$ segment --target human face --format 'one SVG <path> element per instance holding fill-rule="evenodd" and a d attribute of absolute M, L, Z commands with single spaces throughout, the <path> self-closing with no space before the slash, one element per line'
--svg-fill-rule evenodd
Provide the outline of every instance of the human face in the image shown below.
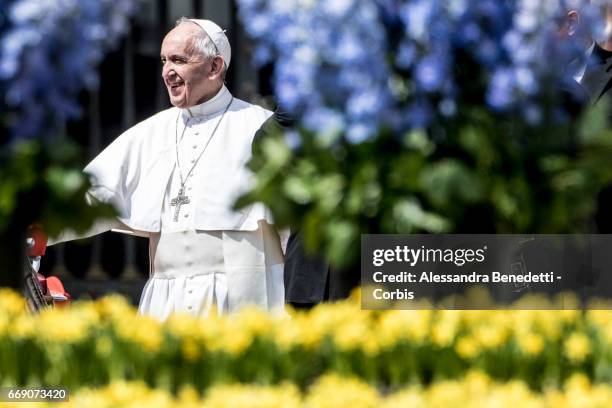
<path fill-rule="evenodd" d="M 166 86 L 171 104 L 179 108 L 188 108 L 203 102 L 213 97 L 221 87 L 222 83 L 215 71 L 216 59 L 209 60 L 196 50 L 193 44 L 193 40 L 199 33 L 200 28 L 194 24 L 180 24 L 168 33 L 162 43 L 160 56 L 162 63 L 162 77 Z"/>

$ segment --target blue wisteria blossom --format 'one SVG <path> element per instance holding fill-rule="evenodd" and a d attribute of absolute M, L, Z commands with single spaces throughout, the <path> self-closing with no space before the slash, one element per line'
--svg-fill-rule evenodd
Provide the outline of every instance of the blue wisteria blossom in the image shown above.
<path fill-rule="evenodd" d="M 0 93 L 2 97 L 0 104 L 4 113 L 10 112 L 4 119 L 10 129 L 12 139 L 42 137 L 56 133 L 63 123 L 79 114 L 78 93 L 85 88 L 95 88 L 99 82 L 96 69 L 104 54 L 129 29 L 129 18 L 135 10 L 138 0 L 1 0 L 2 12 L 0 16 Z"/>
<path fill-rule="evenodd" d="M 295 115 L 308 130 L 320 133 L 335 132 L 354 144 L 373 137 L 383 128 L 392 129 L 400 136 L 410 129 L 428 127 L 437 121 L 442 122 L 461 113 L 461 109 L 480 106 L 497 115 L 512 115 L 534 125 L 544 119 L 543 111 L 552 98 L 550 91 L 565 73 L 567 62 L 585 51 L 560 40 L 558 34 L 562 18 L 569 8 L 580 7 L 582 23 L 596 39 L 603 27 L 599 23 L 597 1 L 530 0 L 354 0 L 238 0 L 240 14 L 249 35 L 256 40 L 255 60 L 259 64 L 275 62 L 274 90 L 280 105 Z"/>

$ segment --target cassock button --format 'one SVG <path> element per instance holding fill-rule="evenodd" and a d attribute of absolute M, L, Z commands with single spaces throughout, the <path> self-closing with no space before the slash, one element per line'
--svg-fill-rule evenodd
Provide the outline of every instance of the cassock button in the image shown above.
<path fill-rule="evenodd" d="M 193 145 L 192 148 L 195 149 L 197 148 L 197 145 Z"/>
<path fill-rule="evenodd" d="M 198 134 L 199 136 L 199 132 L 195 132 L 196 137 Z"/>
<path fill-rule="evenodd" d="M 190 306 L 192 305 L 188 306 L 188 310 L 192 310 L 192 306 Z"/>
<path fill-rule="evenodd" d="M 192 165 L 194 162 L 195 164 L 195 159 L 191 160 Z"/>
<path fill-rule="evenodd" d="M 193 292 L 193 290 L 191 289 L 187 292 L 190 294 L 194 293 Z"/>

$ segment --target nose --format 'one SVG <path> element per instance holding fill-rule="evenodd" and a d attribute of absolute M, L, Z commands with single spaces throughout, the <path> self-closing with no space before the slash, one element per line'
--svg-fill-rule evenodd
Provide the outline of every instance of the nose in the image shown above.
<path fill-rule="evenodd" d="M 165 63 L 162 63 L 162 69 L 161 73 L 163 78 L 166 78 L 168 74 L 169 70 L 169 64 Z"/>
<path fill-rule="evenodd" d="M 166 62 L 162 64 L 162 78 L 167 79 L 171 77 L 171 75 L 176 75 L 176 73 L 173 68 L 171 62 L 167 61 Z"/>

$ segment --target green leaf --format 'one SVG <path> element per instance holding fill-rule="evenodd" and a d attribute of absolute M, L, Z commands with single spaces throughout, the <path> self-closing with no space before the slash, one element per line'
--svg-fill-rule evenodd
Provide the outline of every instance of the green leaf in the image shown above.
<path fill-rule="evenodd" d="M 397 232 L 406 233 L 416 232 L 422 230 L 434 233 L 439 233 L 448 231 L 451 224 L 444 218 L 434 213 L 424 211 L 421 205 L 415 199 L 402 199 L 395 203 L 393 210 L 393 217 L 397 224 Z"/>
<path fill-rule="evenodd" d="M 291 151 L 281 138 L 268 138 L 262 141 L 262 149 L 266 158 L 266 164 L 273 167 L 278 168 L 283 166 L 288 163 L 292 155 Z"/>
<path fill-rule="evenodd" d="M 330 244 L 327 251 L 327 255 L 334 265 L 342 266 L 349 265 L 358 252 L 358 244 L 360 235 L 359 230 L 356 224 L 345 220 L 331 219 L 326 223 L 325 230 L 325 234 Z"/>
<path fill-rule="evenodd" d="M 47 171 L 45 175 L 45 180 L 56 195 L 66 198 L 74 194 L 85 185 L 86 179 L 82 171 L 74 169 L 66 169 L 56 166 L 52 166 Z"/>
<path fill-rule="evenodd" d="M 483 198 L 484 191 L 482 181 L 470 170 L 465 165 L 454 159 L 444 159 L 427 167 L 423 172 L 420 179 L 423 191 L 436 206 L 445 207 L 454 203 L 458 204 L 456 200 L 459 199 L 465 203 L 473 203 Z"/>

